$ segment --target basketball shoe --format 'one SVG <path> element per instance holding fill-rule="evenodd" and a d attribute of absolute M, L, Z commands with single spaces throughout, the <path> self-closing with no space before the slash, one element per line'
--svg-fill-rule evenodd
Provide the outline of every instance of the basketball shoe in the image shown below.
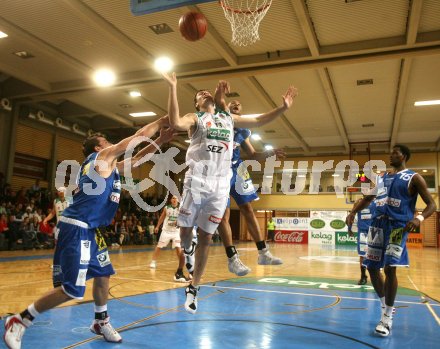
<path fill-rule="evenodd" d="M 21 349 L 21 341 L 25 331 L 28 327 L 32 325 L 31 321 L 25 318 L 23 319 L 20 314 L 17 314 L 12 316 L 7 317 L 4 324 L 5 332 L 3 338 L 6 345 L 9 349 Z"/>
<path fill-rule="evenodd" d="M 239 258 L 238 254 L 236 254 L 230 258 L 228 258 L 228 268 L 230 272 L 235 274 L 238 276 L 244 276 L 249 273 L 252 270 L 242 263 L 242 262 Z"/>
<path fill-rule="evenodd" d="M 267 248 L 265 248 L 263 249 L 258 251 L 259 253 L 258 260 L 258 264 L 261 265 L 279 265 L 283 263 L 281 259 L 277 257 L 273 256 Z"/>
<path fill-rule="evenodd" d="M 186 311 L 192 314 L 195 314 L 197 310 L 197 295 L 200 288 L 199 287 L 195 288 L 191 283 L 185 290 L 186 299 L 185 302 L 184 306 Z"/>
<path fill-rule="evenodd" d="M 122 339 L 119 333 L 114 329 L 110 323 L 110 317 L 108 317 L 103 320 L 99 320 L 95 319 L 90 327 L 91 332 L 92 332 L 98 335 L 102 335 L 107 342 L 111 342 L 118 343 L 122 342 Z"/>

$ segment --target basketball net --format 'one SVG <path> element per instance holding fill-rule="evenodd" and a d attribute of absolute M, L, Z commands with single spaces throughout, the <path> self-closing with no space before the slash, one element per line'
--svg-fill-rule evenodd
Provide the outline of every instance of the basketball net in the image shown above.
<path fill-rule="evenodd" d="M 272 3 L 272 0 L 219 0 L 224 12 L 225 16 L 231 24 L 232 32 L 232 44 L 239 46 L 245 46 L 253 44 L 260 39 L 258 31 L 261 20 L 263 19 Z"/>

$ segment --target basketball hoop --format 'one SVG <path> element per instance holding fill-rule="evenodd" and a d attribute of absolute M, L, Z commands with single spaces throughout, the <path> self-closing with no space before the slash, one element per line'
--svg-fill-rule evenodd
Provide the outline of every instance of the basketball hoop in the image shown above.
<path fill-rule="evenodd" d="M 232 34 L 232 44 L 240 46 L 245 46 L 253 44 L 260 39 L 258 31 L 261 20 L 263 19 L 272 3 L 272 0 L 219 0 L 221 6 L 222 6 L 225 16 L 231 24 Z"/>

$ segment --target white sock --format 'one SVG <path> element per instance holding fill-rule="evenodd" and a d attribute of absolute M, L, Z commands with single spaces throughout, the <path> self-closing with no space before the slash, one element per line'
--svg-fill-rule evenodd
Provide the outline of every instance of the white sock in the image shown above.
<path fill-rule="evenodd" d="M 381 307 L 384 308 L 386 307 L 385 301 L 385 297 L 380 297 Z"/>
<path fill-rule="evenodd" d="M 393 306 L 390 306 L 386 305 L 385 308 L 385 313 L 388 317 L 392 318 Z"/>
<path fill-rule="evenodd" d="M 39 313 L 35 308 L 35 306 L 33 302 L 31 305 L 29 305 L 27 309 L 31 316 L 35 318 L 39 315 Z"/>
<path fill-rule="evenodd" d="M 95 303 L 94 308 L 94 312 L 97 313 L 101 313 L 105 311 L 107 311 L 107 304 L 106 304 L 102 306 L 97 306 Z"/>

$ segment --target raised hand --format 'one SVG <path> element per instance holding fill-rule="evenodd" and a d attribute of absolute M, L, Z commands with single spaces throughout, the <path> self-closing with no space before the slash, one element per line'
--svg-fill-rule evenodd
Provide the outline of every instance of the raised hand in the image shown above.
<path fill-rule="evenodd" d="M 169 85 L 171 87 L 176 87 L 177 83 L 177 80 L 175 72 L 171 73 L 171 75 L 163 71 L 162 76 Z"/>
<path fill-rule="evenodd" d="M 284 159 L 286 158 L 286 154 L 284 150 L 282 149 L 274 149 L 273 151 L 275 156 L 276 156 L 277 159 Z"/>
<path fill-rule="evenodd" d="M 291 107 L 293 103 L 294 98 L 298 95 L 298 89 L 293 86 L 289 86 L 289 87 L 284 95 L 282 96 L 283 100 L 283 104 L 287 109 Z"/>
<path fill-rule="evenodd" d="M 220 80 L 218 83 L 217 88 L 217 90 L 221 91 L 222 93 L 226 94 L 230 92 L 230 86 L 228 82 L 224 80 Z"/>
<path fill-rule="evenodd" d="M 160 131 L 160 137 L 159 135 L 160 140 L 164 143 L 168 143 L 179 133 L 173 129 L 169 127 L 165 128 L 162 128 Z"/>

